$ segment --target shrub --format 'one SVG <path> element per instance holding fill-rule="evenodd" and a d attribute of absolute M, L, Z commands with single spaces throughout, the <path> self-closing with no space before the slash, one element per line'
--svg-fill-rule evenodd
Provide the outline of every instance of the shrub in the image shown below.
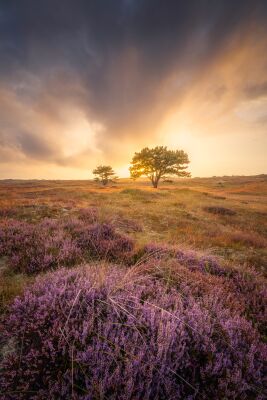
<path fill-rule="evenodd" d="M 82 228 L 75 231 L 75 235 L 78 246 L 84 251 L 88 253 L 91 257 L 103 258 L 107 260 L 118 261 L 123 260 L 133 249 L 133 241 L 129 238 L 116 233 L 114 227 L 110 224 L 103 223 L 105 224 L 95 224 L 88 227 L 84 225 Z"/>
<path fill-rule="evenodd" d="M 167 257 L 174 256 L 175 254 L 175 249 L 167 245 L 163 245 L 154 243 L 150 243 L 146 245 L 145 244 L 143 251 L 145 256 L 148 256 L 148 258 L 157 258 L 159 259 Z"/>
<path fill-rule="evenodd" d="M 217 258 L 208 255 L 200 254 L 191 250 L 178 250 L 173 247 L 151 244 L 144 247 L 145 252 L 139 262 L 143 262 L 149 273 L 164 279 L 167 283 L 175 286 L 179 291 L 185 295 L 191 294 L 196 298 L 205 296 L 205 294 L 220 295 L 225 306 L 230 309 L 234 309 L 248 318 L 263 336 L 267 334 L 266 330 L 267 310 L 267 295 L 266 282 L 264 278 L 261 274 L 249 269 L 245 271 L 221 264 Z"/>
<path fill-rule="evenodd" d="M 229 273 L 225 267 L 221 266 L 216 258 L 208 255 L 200 255 L 194 251 L 186 251 L 178 250 L 176 253 L 176 258 L 182 265 L 186 265 L 189 269 L 194 270 L 199 270 L 200 272 L 213 274 L 214 275 L 223 276 Z"/>
<path fill-rule="evenodd" d="M 81 252 L 72 238 L 67 236 L 61 226 L 59 226 L 56 220 L 50 220 L 47 219 L 37 225 L 23 222 L 9 220 L 5 225 L 0 228 L 0 255 L 8 256 L 10 265 L 15 272 L 36 273 L 61 266 L 70 266 L 81 260 Z"/>
<path fill-rule="evenodd" d="M 89 207 L 87 208 L 83 208 L 79 210 L 79 216 L 82 220 L 87 222 L 88 223 L 95 223 L 99 221 L 99 210 L 95 207 Z"/>
<path fill-rule="evenodd" d="M 110 269 L 99 282 L 98 274 L 91 269 L 61 270 L 39 279 L 31 289 L 26 291 L 24 296 L 15 300 L 10 310 L 10 315 L 5 322 L 5 337 L 13 351 L 5 352 L 1 368 L 0 380 L 3 400 L 30 399 L 114 399 L 196 399 L 200 398 L 235 399 L 245 398 L 262 399 L 263 365 L 266 349 L 249 322 L 223 308 L 218 300 L 211 298 L 201 302 L 188 295 L 185 302 L 175 289 L 167 289 L 158 281 L 148 276 L 135 279 L 117 269 Z"/>
<path fill-rule="evenodd" d="M 115 232 L 114 228 L 108 224 L 88 224 L 86 220 L 84 221 L 74 218 L 70 218 L 66 220 L 61 220 L 45 219 L 41 222 L 37 224 L 33 224 L 12 220 L 8 220 L 0 226 L 0 256 L 8 256 L 10 267 L 17 272 L 25 272 L 31 274 L 56 268 L 60 266 L 71 266 L 79 263 L 86 258 L 105 258 L 108 260 L 120 261 L 126 257 L 133 249 L 133 244 L 132 240 Z"/>
<path fill-rule="evenodd" d="M 2 208 L 4 207 L 0 208 L 0 218 L 8 218 L 16 216 L 17 213 L 15 208 L 13 208 L 9 207 L 9 208 L 6 207 Z"/>
<path fill-rule="evenodd" d="M 266 282 L 264 278 L 259 274 L 253 271 L 245 272 L 240 271 L 235 274 L 231 277 L 230 283 L 233 291 L 240 300 L 244 302 L 245 313 L 246 317 L 250 319 L 257 328 L 266 339 L 267 336 L 267 329 L 266 325 L 267 317 L 267 291 Z"/>
<path fill-rule="evenodd" d="M 228 208 L 215 206 L 210 206 L 206 207 L 203 207 L 203 210 L 209 213 L 220 215 L 225 215 L 232 216 L 236 214 L 237 213 L 233 210 Z"/>
<path fill-rule="evenodd" d="M 209 255 L 200 254 L 195 251 L 191 250 L 184 250 L 173 247 L 155 244 L 151 243 L 152 244 L 147 244 L 144 248 L 144 253 L 147 254 L 149 259 L 151 257 L 160 259 L 168 257 L 178 260 L 181 265 L 185 265 L 187 267 L 191 270 L 199 270 L 200 272 L 214 274 L 214 275 L 223 276 L 228 274 L 229 272 L 225 267 L 221 266 L 217 259 Z"/>
<path fill-rule="evenodd" d="M 186 265 L 182 265 L 174 259 L 171 259 L 166 262 L 161 262 L 161 260 L 157 260 L 157 262 L 150 260 L 145 264 L 144 271 L 145 271 L 161 280 L 168 287 L 173 287 L 178 291 L 180 295 L 186 298 L 187 295 L 192 296 L 197 300 L 204 299 L 208 296 L 219 298 L 221 304 L 230 310 L 240 313 L 244 313 L 245 307 L 243 303 L 238 297 L 227 279 L 223 276 L 213 275 L 206 273 L 198 269 L 189 269 Z"/>

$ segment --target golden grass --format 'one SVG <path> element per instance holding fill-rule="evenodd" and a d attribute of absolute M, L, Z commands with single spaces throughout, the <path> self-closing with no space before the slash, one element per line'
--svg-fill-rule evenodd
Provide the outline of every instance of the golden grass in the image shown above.
<path fill-rule="evenodd" d="M 47 217 L 57 218 L 62 216 L 76 214 L 79 208 L 90 207 L 97 207 L 101 220 L 109 219 L 115 223 L 120 231 L 126 231 L 141 245 L 148 242 L 162 242 L 177 245 L 183 245 L 209 251 L 221 255 L 231 262 L 236 262 L 255 263 L 257 268 L 262 269 L 267 261 L 266 243 L 267 235 L 267 177 L 262 175 L 254 177 L 227 177 L 199 178 L 178 180 L 171 184 L 162 183 L 158 189 L 153 189 L 145 179 L 134 182 L 128 179 L 123 179 L 107 187 L 103 187 L 91 181 L 0 181 L 0 210 L 9 209 L 16 210 L 16 217 L 34 221 Z M 236 212 L 235 216 L 216 215 L 205 212 L 205 207 L 225 207 Z M 143 229 L 131 231 L 126 220 L 133 221 Z"/>

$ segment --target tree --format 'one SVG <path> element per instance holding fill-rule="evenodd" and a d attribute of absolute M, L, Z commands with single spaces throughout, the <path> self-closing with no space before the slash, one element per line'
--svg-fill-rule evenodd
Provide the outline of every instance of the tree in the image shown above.
<path fill-rule="evenodd" d="M 167 147 L 162 146 L 158 146 L 152 149 L 145 148 L 140 151 L 135 153 L 131 163 L 130 172 L 132 178 L 136 179 L 142 176 L 147 176 L 151 181 L 154 188 L 157 188 L 161 178 L 167 179 L 165 178 L 170 175 L 175 175 L 181 177 L 189 177 L 191 173 L 189 173 L 184 170 L 188 167 L 189 162 L 188 155 L 182 150 L 168 150 Z"/>
<path fill-rule="evenodd" d="M 103 186 L 107 185 L 109 182 L 113 182 L 111 178 L 116 179 L 115 174 L 112 167 L 111 166 L 107 166 L 99 165 L 95 170 L 94 168 L 93 173 L 96 177 L 95 176 L 95 181 L 100 182 L 104 185 Z"/>

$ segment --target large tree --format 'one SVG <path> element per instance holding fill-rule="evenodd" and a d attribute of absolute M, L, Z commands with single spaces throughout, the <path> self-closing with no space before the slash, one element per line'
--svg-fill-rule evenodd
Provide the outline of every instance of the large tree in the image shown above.
<path fill-rule="evenodd" d="M 106 185 L 110 182 L 112 182 L 112 179 L 116 179 L 114 170 L 113 169 L 111 166 L 106 166 L 100 165 L 93 170 L 93 174 L 95 175 L 95 181 L 100 182 L 105 186 Z"/>
<path fill-rule="evenodd" d="M 132 178 L 134 179 L 138 178 L 142 176 L 147 176 L 151 181 L 154 188 L 157 188 L 159 182 L 161 178 L 165 178 L 171 175 L 175 175 L 181 177 L 187 177 L 191 174 L 184 170 L 188 167 L 189 162 L 188 155 L 182 150 L 168 150 L 167 147 L 161 146 L 157 146 L 157 147 L 150 149 L 146 147 L 139 152 L 135 153 L 131 163 L 130 172 Z"/>

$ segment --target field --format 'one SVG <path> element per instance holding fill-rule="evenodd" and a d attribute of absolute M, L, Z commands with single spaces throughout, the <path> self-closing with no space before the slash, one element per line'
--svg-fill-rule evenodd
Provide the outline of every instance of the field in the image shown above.
<path fill-rule="evenodd" d="M 267 176 L 261 175 L 253 177 L 220 177 L 187 179 L 162 183 L 158 189 L 153 189 L 145 179 L 135 182 L 123 178 L 106 188 L 90 181 L 22 181 L 6 180 L 0 182 L 0 308 L 2 315 L 0 325 L 3 333 L 1 340 L 0 397 L 4 399 L 225 399 L 264 399 L 264 378 L 263 365 L 266 359 L 267 194 Z"/>

